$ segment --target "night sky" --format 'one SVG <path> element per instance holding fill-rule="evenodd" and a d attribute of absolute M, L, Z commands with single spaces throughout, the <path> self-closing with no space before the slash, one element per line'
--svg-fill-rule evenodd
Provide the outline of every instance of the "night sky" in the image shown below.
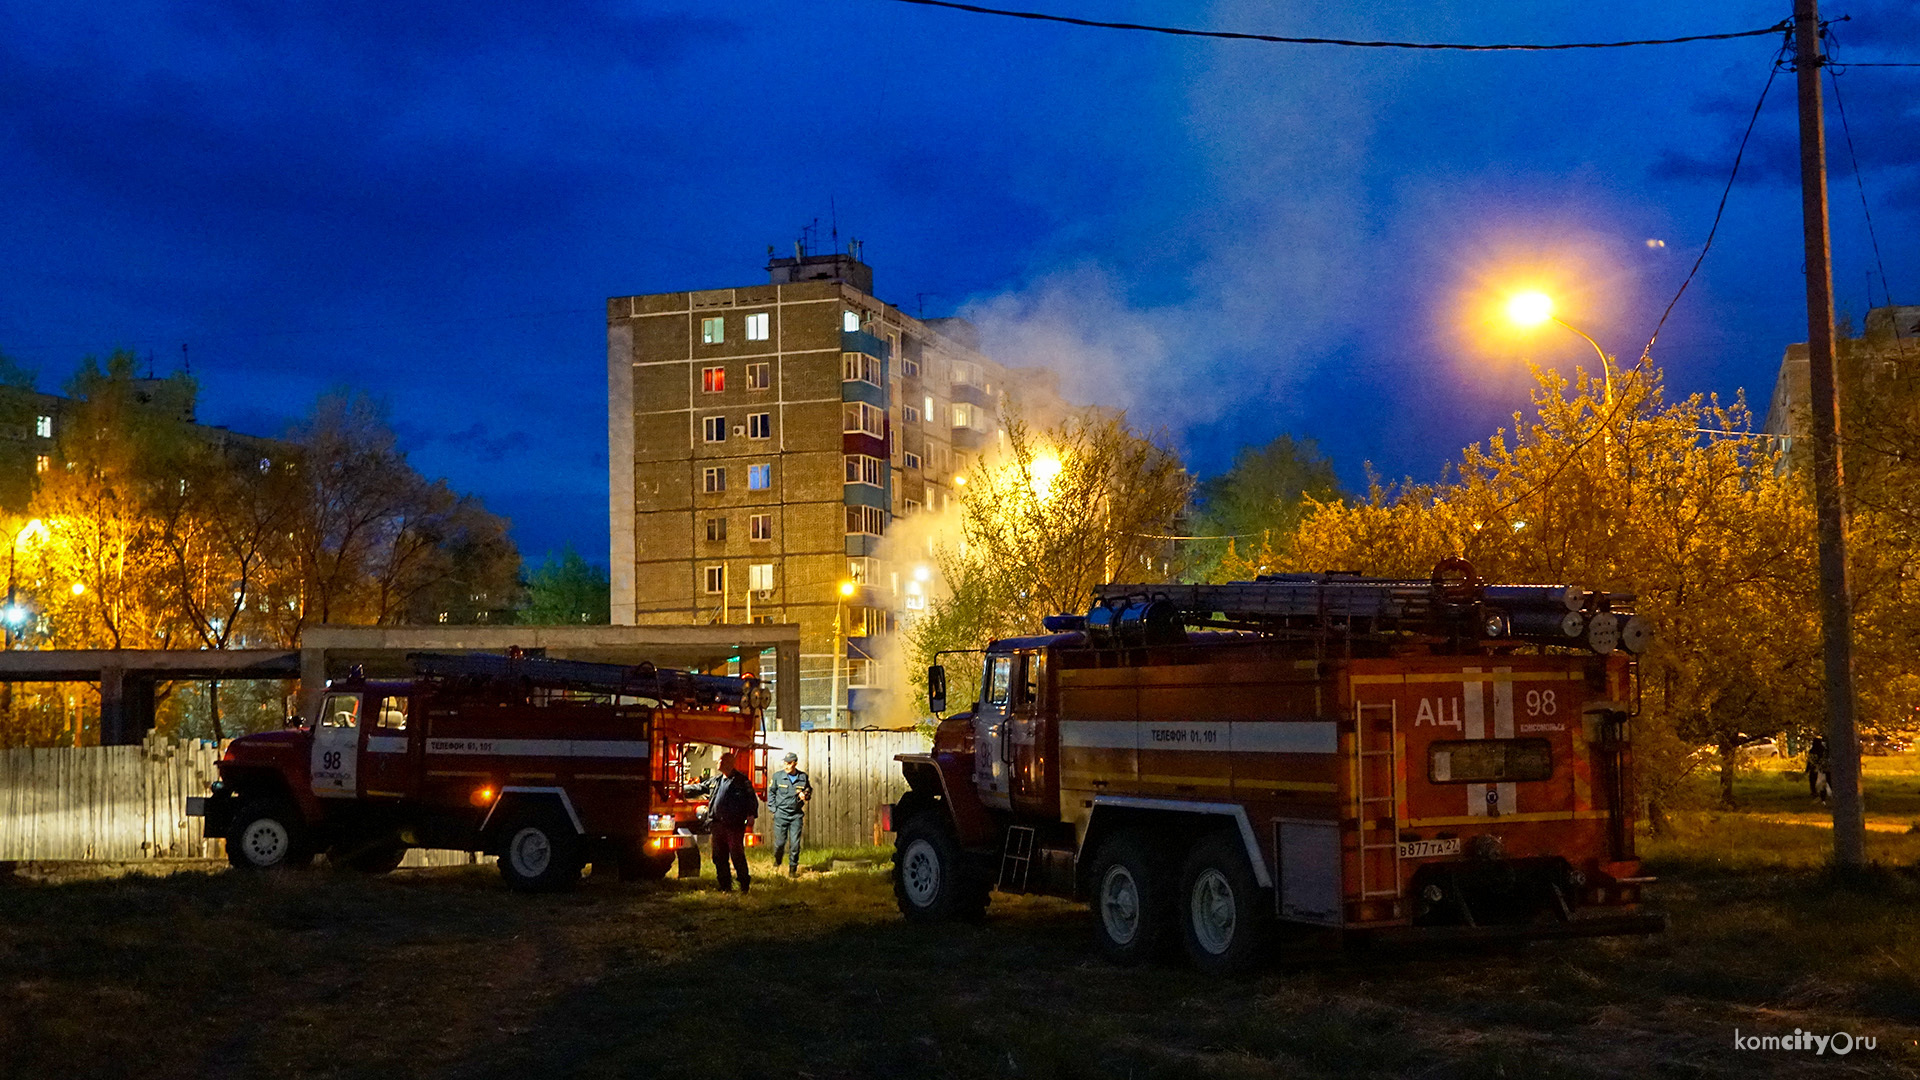
<path fill-rule="evenodd" d="M 385 401 L 414 463 L 512 517 L 521 550 L 535 558 L 567 542 L 606 561 L 604 297 L 760 282 L 769 244 L 788 255 L 803 225 L 863 241 L 880 296 L 911 313 L 975 315 L 1004 360 L 1058 365 L 1070 390 L 1164 432 L 1201 474 L 1222 469 L 1236 448 L 1287 432 L 1316 437 L 1355 487 L 1365 470 L 1427 478 L 1525 402 L 1525 358 L 1570 368 L 1592 351 L 1563 330 L 1516 339 L 1485 316 L 1508 287 L 1543 286 L 1560 297 L 1562 315 L 1626 358 L 1635 357 L 1703 240 L 1736 146 L 1780 42 L 1774 37 L 1578 54 L 1415 53 L 1192 40 L 1012 21 L 875 0 L 676 3 L 157 3 L 0 5 L 0 348 L 57 390 L 81 357 L 127 346 L 171 371 L 187 343 L 206 421 L 274 435 L 330 387 L 364 388 Z M 1712 254 L 1654 350 L 1675 390 L 1748 393 L 1763 413 L 1783 345 L 1805 339 L 1792 75 L 1775 82 Z M 1055 14 L 1284 34 L 1484 42 L 1662 37 L 1767 27 L 1789 15 L 1788 2 L 1360 2 L 1009 0 Z M 1839 77 L 1893 297 L 1920 302 L 1920 69 L 1856 68 Z M 1836 303 L 1857 321 L 1883 295 L 1846 146 L 1830 99 Z M 1920 6 L 1898 0 L 1830 1 L 1841 60 L 1920 61 Z"/>

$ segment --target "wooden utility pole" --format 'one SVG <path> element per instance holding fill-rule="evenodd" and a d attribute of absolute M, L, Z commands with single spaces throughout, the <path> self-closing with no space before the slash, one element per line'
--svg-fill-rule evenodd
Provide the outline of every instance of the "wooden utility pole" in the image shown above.
<path fill-rule="evenodd" d="M 1864 865 L 1864 821 L 1855 705 L 1851 599 L 1846 546 L 1846 514 L 1836 374 L 1825 141 L 1820 80 L 1822 64 L 1817 0 L 1795 0 L 1794 18 L 1798 93 L 1807 308 L 1810 411 L 1827 714 L 1826 735 L 1834 833 L 1834 863 L 1843 869 Z"/>

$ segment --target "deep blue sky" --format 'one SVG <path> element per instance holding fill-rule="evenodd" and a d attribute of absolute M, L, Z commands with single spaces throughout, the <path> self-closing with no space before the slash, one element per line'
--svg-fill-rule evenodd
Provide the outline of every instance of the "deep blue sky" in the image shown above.
<path fill-rule="evenodd" d="M 1565 316 L 1631 358 L 1702 242 L 1739 133 L 1766 77 L 1774 38 L 1588 53 L 1470 55 L 1209 42 L 1032 24 L 871 0 L 670 2 L 129 3 L 5 5 L 0 14 L 0 347 L 56 389 L 82 356 L 130 346 L 170 369 L 188 342 L 207 421 L 274 434 L 328 388 L 352 385 L 384 398 L 417 466 L 487 498 L 532 558 L 567 541 L 605 561 L 604 297 L 759 282 L 768 244 L 785 250 L 813 218 L 864 241 L 880 295 L 910 311 L 976 313 L 1010 358 L 1060 365 L 1071 388 L 1165 430 L 1200 473 L 1218 471 L 1238 447 L 1288 431 L 1317 438 L 1356 486 L 1364 467 L 1426 479 L 1525 400 L 1524 357 L 1571 366 L 1588 347 L 1564 332 L 1517 343 L 1489 330 L 1480 313 L 1510 282 L 1545 282 L 1562 295 Z M 1805 339 L 1792 79 L 1776 82 L 1713 253 L 1655 350 L 1674 389 L 1748 393 L 1763 411 L 1783 345 Z M 1487 42 L 1659 37 L 1762 27 L 1788 15 L 1788 2 L 1439 2 L 1415 4 L 1026 0 L 1052 13 L 1288 34 Z M 1855 69 L 1840 78 L 1894 297 L 1920 304 L 1920 69 Z M 1844 59 L 1920 60 L 1920 9 L 1901 0 L 1830 1 Z M 1860 317 L 1873 260 L 1837 122 L 1832 196 L 1838 304 Z"/>

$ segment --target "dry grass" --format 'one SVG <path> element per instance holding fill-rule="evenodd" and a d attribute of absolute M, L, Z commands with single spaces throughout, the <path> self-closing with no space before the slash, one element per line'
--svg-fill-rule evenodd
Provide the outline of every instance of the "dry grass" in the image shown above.
<path fill-rule="evenodd" d="M 1920 873 L 1887 869 L 1841 884 L 1818 869 L 1827 833 L 1735 815 L 1698 815 L 1647 852 L 1674 929 L 1663 938 L 1554 943 L 1499 950 L 1340 953 L 1286 960 L 1254 978 L 1217 982 L 1176 967 L 1124 970 L 1094 959 L 1085 911 L 1063 902 L 1000 897 L 981 927 L 907 927 L 894 912 L 885 871 L 845 871 L 788 881 L 765 874 L 750 897 L 715 895 L 706 881 L 630 887 L 592 880 L 572 895 L 530 898 L 507 893 L 488 869 L 418 870 L 373 880 L 320 872 L 267 879 L 212 871 L 0 882 L 0 1075 L 26 1077 L 658 1076 L 1215 1078 L 1920 1075 Z M 1753 1035 L 1842 1030 L 1877 1037 L 1880 1048 L 1839 1058 L 1732 1049 L 1734 1028 Z M 1876 854 L 1912 866 L 1920 839 L 1886 834 Z"/>

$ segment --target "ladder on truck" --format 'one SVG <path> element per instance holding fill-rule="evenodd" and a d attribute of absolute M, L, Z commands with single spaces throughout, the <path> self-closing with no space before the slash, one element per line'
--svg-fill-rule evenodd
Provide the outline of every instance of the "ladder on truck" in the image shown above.
<path fill-rule="evenodd" d="M 1354 805 L 1358 825 L 1359 897 L 1362 901 L 1402 898 L 1402 879 L 1399 852 L 1398 782 L 1400 763 L 1398 756 L 1397 702 L 1356 703 L 1356 725 L 1354 747 Z M 1369 839 L 1384 834 L 1384 840 Z"/>

